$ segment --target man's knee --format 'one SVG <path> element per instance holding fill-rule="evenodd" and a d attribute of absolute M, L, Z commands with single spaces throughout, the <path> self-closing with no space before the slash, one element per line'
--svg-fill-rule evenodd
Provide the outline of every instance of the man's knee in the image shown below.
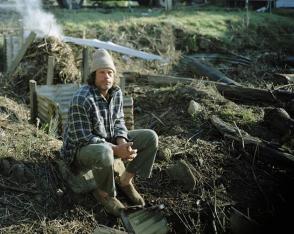
<path fill-rule="evenodd" d="M 100 157 L 101 161 L 100 161 L 103 166 L 112 166 L 114 162 L 114 158 L 113 151 L 111 147 L 111 146 L 105 144 L 99 153 L 98 157 Z"/>
<path fill-rule="evenodd" d="M 150 129 L 146 130 L 146 133 L 148 137 L 149 142 L 157 148 L 158 146 L 158 136 L 156 132 L 153 130 Z"/>

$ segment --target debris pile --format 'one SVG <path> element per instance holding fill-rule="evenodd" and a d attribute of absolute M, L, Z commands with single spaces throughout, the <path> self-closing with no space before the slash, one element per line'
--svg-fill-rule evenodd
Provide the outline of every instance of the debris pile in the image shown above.
<path fill-rule="evenodd" d="M 54 72 L 54 77 L 53 84 L 74 83 L 80 81 L 80 73 L 76 64 L 75 56 L 73 50 L 68 44 L 64 43 L 58 39 L 53 37 L 49 37 L 47 38 L 37 39 L 31 44 L 19 65 L 11 77 L 10 83 L 14 91 L 19 94 L 26 94 L 29 90 L 29 80 L 36 80 L 38 84 L 46 84 L 47 71 L 48 63 L 48 56 L 53 56 L 55 61 Z"/>

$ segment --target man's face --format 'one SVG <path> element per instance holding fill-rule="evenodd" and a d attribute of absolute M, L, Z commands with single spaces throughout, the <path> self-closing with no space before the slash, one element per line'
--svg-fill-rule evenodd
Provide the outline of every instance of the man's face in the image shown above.
<path fill-rule="evenodd" d="M 106 68 L 104 69 L 100 69 L 96 70 L 95 86 L 99 89 L 102 94 L 107 94 L 108 90 L 113 86 L 114 78 L 114 73 L 112 69 Z"/>

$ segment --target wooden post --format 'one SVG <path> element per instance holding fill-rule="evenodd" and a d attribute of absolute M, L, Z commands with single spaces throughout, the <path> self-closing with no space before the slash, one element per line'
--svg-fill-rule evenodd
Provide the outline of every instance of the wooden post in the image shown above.
<path fill-rule="evenodd" d="M 37 116 L 37 99 L 36 94 L 37 82 L 34 80 L 30 80 L 29 84 L 30 92 L 30 112 L 31 120 L 34 124 L 35 123 Z"/>
<path fill-rule="evenodd" d="M 172 10 L 172 0 L 165 0 L 165 10 L 168 11 Z"/>
<path fill-rule="evenodd" d="M 6 77 L 9 77 L 15 70 L 19 64 L 25 53 L 28 48 L 35 38 L 37 33 L 31 32 L 29 36 L 27 37 L 25 42 L 22 46 L 18 54 L 12 63 L 8 70 L 6 74 Z"/>
<path fill-rule="evenodd" d="M 21 46 L 24 42 L 24 31 L 23 24 L 21 24 L 20 27 L 19 36 L 20 40 L 20 44 Z"/>
<path fill-rule="evenodd" d="M 68 8 L 68 9 L 72 10 L 72 0 L 67 0 Z"/>
<path fill-rule="evenodd" d="M 9 35 L 5 35 L 4 38 L 4 42 L 5 64 L 5 72 L 7 72 L 8 71 L 11 64 L 12 58 L 12 37 Z"/>
<path fill-rule="evenodd" d="M 55 63 L 54 65 L 55 61 L 54 56 L 48 56 L 48 60 L 47 75 L 47 85 L 51 85 L 53 84 L 54 74 L 54 69 Z"/>
<path fill-rule="evenodd" d="M 125 90 L 126 80 L 125 76 L 122 76 L 120 79 L 120 86 L 123 96 L 125 95 Z"/>
<path fill-rule="evenodd" d="M 249 25 L 249 0 L 246 0 L 245 3 L 246 17 L 246 27 L 250 26 Z"/>
<path fill-rule="evenodd" d="M 83 68 L 82 73 L 82 83 L 85 83 L 88 78 L 89 74 L 89 49 L 90 48 L 87 47 L 83 48 L 83 61 L 82 65 L 83 63 L 82 70 Z"/>

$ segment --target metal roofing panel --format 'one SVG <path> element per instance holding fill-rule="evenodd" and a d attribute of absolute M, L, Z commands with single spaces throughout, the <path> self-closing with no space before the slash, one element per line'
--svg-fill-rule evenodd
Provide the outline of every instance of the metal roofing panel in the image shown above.
<path fill-rule="evenodd" d="M 159 213 L 154 211 L 151 211 L 147 208 L 128 215 L 128 219 L 131 226 L 135 233 L 136 234 L 166 234 L 168 231 L 168 227 L 166 218 Z"/>

